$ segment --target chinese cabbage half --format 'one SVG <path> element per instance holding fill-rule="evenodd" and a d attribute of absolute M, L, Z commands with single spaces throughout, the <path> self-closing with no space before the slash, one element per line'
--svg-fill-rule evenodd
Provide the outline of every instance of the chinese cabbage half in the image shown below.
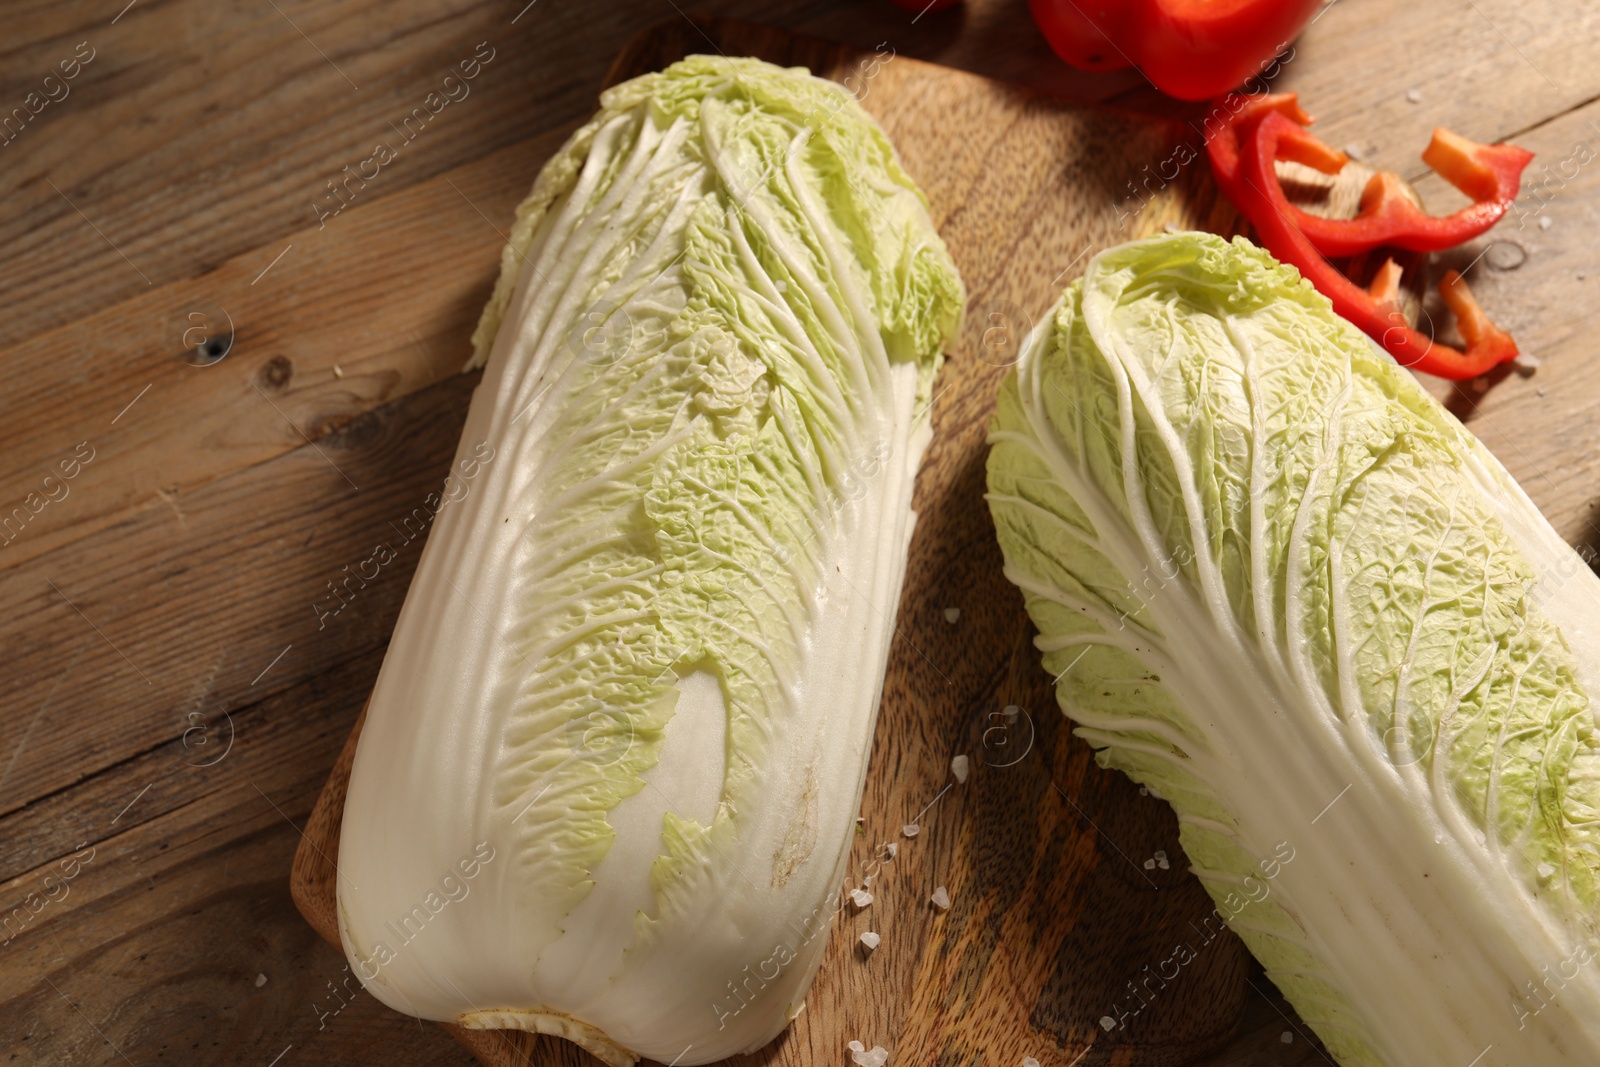
<path fill-rule="evenodd" d="M 1600 898 L 1600 760 L 1589 696 L 1600 683 L 1600 583 L 1490 454 L 1401 368 L 1347 323 L 1295 272 L 1243 240 L 1177 233 L 1101 252 L 1029 340 L 1001 391 L 988 466 L 989 499 L 1010 578 L 1023 592 L 1060 703 L 1106 767 L 1120 768 L 1173 804 L 1191 867 L 1281 990 L 1345 1067 L 1551 1066 L 1600 1064 L 1600 965 L 1594 961 Z M 1107 1030 L 1136 1025 L 1132 999 L 1102 1022 Z"/>
<path fill-rule="evenodd" d="M 643 1056 L 683 1064 L 705 1063 L 766 1043 L 797 1013 L 828 936 L 854 826 L 912 524 L 912 482 L 929 435 L 925 407 L 943 344 L 961 322 L 963 288 L 924 204 L 880 129 L 839 85 L 751 60 L 696 57 L 608 90 L 599 113 L 547 164 L 516 217 L 500 280 L 475 340 L 488 366 L 471 405 L 452 477 L 376 684 L 353 767 L 339 853 L 339 927 L 347 954 L 370 993 L 397 1010 L 476 1028 L 517 1028 L 564 1035 L 615 1065 Z"/>

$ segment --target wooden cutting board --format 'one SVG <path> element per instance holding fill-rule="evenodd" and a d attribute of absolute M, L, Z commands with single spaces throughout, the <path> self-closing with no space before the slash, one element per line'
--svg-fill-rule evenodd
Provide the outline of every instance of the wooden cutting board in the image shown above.
<path fill-rule="evenodd" d="M 1186 1064 L 1292 1064 L 1322 1062 L 1323 1055 L 1230 934 L 1200 949 L 1195 927 L 1211 906 L 1183 859 L 1170 809 L 1119 775 L 1098 770 L 1087 745 L 1069 735 L 1040 664 L 1020 597 L 1006 581 L 984 501 L 985 429 L 996 389 L 1027 331 L 1097 250 L 1174 225 L 1232 232 L 1236 216 L 1215 194 L 1195 127 L 1064 105 L 987 79 L 896 56 L 887 46 L 872 54 L 744 24 L 681 20 L 643 34 L 616 59 L 609 83 L 657 69 L 693 51 L 744 54 L 811 70 L 844 83 L 883 124 L 928 200 L 969 290 L 968 320 L 936 387 L 933 439 L 915 490 L 916 526 L 852 860 L 854 885 L 886 842 L 900 846 L 872 883 L 873 905 L 841 911 L 805 1011 L 781 1038 L 740 1064 L 849 1064 L 848 1041 L 884 1046 L 898 1065 L 1019 1064 L 1029 1055 L 1047 1066 L 1179 1067 Z M 358 721 L 306 828 L 291 877 L 294 899 L 313 927 L 337 946 L 333 867 Z M 447 1028 L 487 1065 L 597 1063 L 572 1044 L 528 1034 Z M 1132 986 L 1184 941 L 1196 942 L 1197 959 L 1159 993 L 1133 1001 Z M 956 783 L 949 764 L 960 753 L 971 761 L 968 781 Z M 1107 1031 L 1099 1020 L 1138 1007 L 1124 1028 Z M 883 943 L 869 955 L 857 943 L 865 930 L 878 931 Z M 952 900 L 947 912 L 929 904 L 940 885 Z M 527 167 L 526 153 L 508 153 L 500 165 Z M 511 176 L 531 185 L 535 170 Z"/>

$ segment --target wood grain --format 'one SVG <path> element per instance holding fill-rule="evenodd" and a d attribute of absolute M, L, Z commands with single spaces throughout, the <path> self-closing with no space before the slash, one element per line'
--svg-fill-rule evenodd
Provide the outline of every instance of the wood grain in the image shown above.
<path fill-rule="evenodd" d="M 921 185 L 970 289 L 973 312 L 936 387 L 935 437 L 919 477 L 914 504 L 918 515 L 849 881 L 858 885 L 889 841 L 900 851 L 875 879 L 870 910 L 841 909 L 804 1014 L 779 1041 L 740 1062 L 803 1065 L 842 1057 L 850 1039 L 892 1047 L 903 1062 L 973 1062 L 985 1058 L 1176 1067 L 1226 1043 L 1246 1007 L 1247 957 L 1232 936 L 1208 945 L 1190 971 L 1132 1027 L 1107 1036 L 1097 1021 L 1113 1011 L 1122 986 L 1169 952 L 1209 910 L 1204 892 L 1177 864 L 1145 870 L 1145 859 L 1180 855 L 1171 812 L 1121 779 L 1094 771 L 1088 746 L 1068 738 L 1031 645 L 1031 630 L 1003 576 L 983 498 L 984 439 L 994 391 L 1026 330 L 1091 252 L 1167 224 L 1195 225 L 1213 209 L 1206 184 L 1191 175 L 1168 186 L 1132 216 L 1105 193 L 1171 155 L 1185 131 L 1180 125 L 1066 106 L 994 82 L 903 58 L 888 58 L 740 24 L 707 22 L 699 26 L 669 24 L 630 45 L 612 68 L 612 82 L 659 67 L 712 41 L 722 51 L 807 67 L 851 85 L 888 132 Z M 308 826 L 293 874 L 296 900 L 316 928 L 332 939 L 338 814 L 354 749 L 348 745 Z M 591 1062 L 587 1054 L 553 1039 L 516 1033 L 480 1033 L 445 1027 L 487 1064 Z M 968 753 L 978 767 L 970 783 L 956 786 L 946 768 L 957 753 Z M 955 902 L 947 913 L 928 904 L 940 884 Z M 867 928 L 884 938 L 869 956 L 856 943 Z M 1002 716 L 1008 704 L 1027 710 L 1013 727 Z M 923 827 L 914 839 L 902 833 L 910 821 Z"/>
<path fill-rule="evenodd" d="M 494 270 L 493 226 L 447 197 L 449 177 L 488 218 L 507 218 L 538 164 L 588 114 L 607 68 L 640 29 L 669 18 L 694 32 L 661 0 L 620 0 L 604 7 L 519 0 L 9 2 L 0 39 L 0 89 L 8 108 L 82 40 L 98 52 L 71 94 L 0 148 L 0 515 L 24 500 L 44 466 L 87 438 L 99 449 L 64 501 L 49 504 L 0 555 L 0 916 L 12 912 L 83 842 L 99 850 L 70 893 L 0 946 L 0 1047 L 17 1064 L 471 1064 L 473 1058 L 434 1027 L 422 1027 L 334 986 L 343 979 L 341 956 L 314 936 L 285 893 L 288 862 L 318 791 L 369 689 L 416 557 L 406 556 L 320 631 L 311 604 L 442 479 L 475 379 L 452 374 Z M 1596 11 L 1551 0 L 1336 0 L 1298 42 L 1277 86 L 1300 90 L 1320 134 L 1414 179 L 1431 206 L 1448 210 L 1458 195 L 1425 173 L 1416 153 L 1441 122 L 1479 140 L 1510 136 L 1538 152 L 1536 182 L 1470 274 L 1489 311 L 1545 362 L 1537 374 L 1499 376 L 1482 391 L 1436 384 L 1569 539 L 1600 547 L 1600 382 L 1587 367 L 1600 308 L 1600 165 L 1573 163 L 1577 143 L 1597 145 Z M 1175 105 L 1145 90 L 1138 74 L 1080 75 L 1054 60 L 1019 0 L 972 0 L 919 18 L 882 2 L 702 0 L 697 5 L 1075 98 L 1200 122 L 1204 109 Z M 1099 967 L 1100 933 L 1085 923 L 1061 933 L 1057 903 L 1034 918 L 989 902 L 961 919 L 964 941 L 929 940 L 911 978 L 922 998 L 902 1018 L 869 1014 L 873 992 L 906 980 L 904 962 L 829 960 L 865 973 L 858 1036 L 900 1049 L 898 1026 L 928 1049 L 935 1018 L 958 1034 L 989 959 L 997 976 L 1053 958 L 1040 1003 L 1088 1006 L 1124 978 Z M 445 68 L 488 40 L 500 52 L 408 152 L 323 232 L 308 206 L 327 182 L 435 87 Z M 997 167 L 1037 167 L 1040 125 L 950 140 L 911 165 L 941 192 L 1031 211 Z M 967 788 L 987 827 L 1037 819 L 1066 853 L 1038 856 L 1042 877 L 1088 856 L 1104 880 L 1115 853 L 1067 806 L 1038 813 L 1040 777 L 1019 776 L 1010 793 L 981 767 Z M 1177 1040 L 1140 1053 L 1242 1067 L 1324 1062 L 1280 1016 L 1271 991 L 1253 971 L 1236 1031 L 1202 1056 Z M 957 542 L 933 556 L 963 601 L 962 625 L 945 631 L 934 591 L 914 609 L 935 612 L 916 644 L 962 687 L 987 541 Z M 1050 708 L 1040 723 L 1054 781 L 1115 837 L 1126 805 L 1145 805 L 1119 778 L 1078 766 Z M 941 833 L 916 895 L 980 852 L 991 881 L 969 880 L 956 899 L 1006 901 L 1004 885 L 1036 857 L 998 847 L 994 836 Z M 983 205 L 954 210 L 975 317 L 1014 310 L 995 300 L 1030 268 L 1018 248 L 972 246 Z M 235 348 L 221 364 L 185 368 L 169 338 L 172 320 L 207 302 L 245 313 Z M 1025 647 L 967 689 L 933 679 L 920 715 L 977 723 L 994 708 L 972 695 L 1015 669 L 1015 698 L 1042 691 Z M 274 414 L 250 384 L 281 355 L 292 374 Z M 943 396 L 935 413 L 943 434 L 983 417 L 976 399 Z M 1005 643 L 1021 606 L 1003 598 L 981 647 Z M 941 734 L 914 740 L 935 771 L 957 742 Z M 1043 1010 L 1033 1032 L 1070 1035 L 1067 1009 Z M 920 1061 L 977 1059 L 955 1038 Z M 216 767 L 209 760 L 232 717 L 239 740 Z M 817 1063 L 847 1062 L 837 1045 L 806 1046 Z"/>

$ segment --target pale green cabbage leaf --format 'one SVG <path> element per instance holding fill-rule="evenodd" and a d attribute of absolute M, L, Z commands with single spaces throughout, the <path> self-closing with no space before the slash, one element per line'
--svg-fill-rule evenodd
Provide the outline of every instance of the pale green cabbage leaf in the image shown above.
<path fill-rule="evenodd" d="M 1121 769 L 1173 804 L 1186 854 L 1226 920 L 1344 1067 L 1563 1066 L 1600 1064 L 1600 967 L 1594 963 L 1600 902 L 1600 756 L 1589 695 L 1600 683 L 1600 582 L 1557 535 L 1498 462 L 1407 373 L 1340 318 L 1309 284 L 1248 242 L 1185 232 L 1102 251 L 1032 335 L 1001 390 L 988 465 L 988 497 L 1010 579 L 1022 590 L 1060 703 L 1103 766 Z M 1107 1030 L 1136 1029 L 1143 1000 L 1129 1000 L 1101 1020 Z"/>
<path fill-rule="evenodd" d="M 608 90 L 599 113 L 547 164 L 516 216 L 500 279 L 474 341 L 485 367 L 439 511 L 383 665 L 356 754 L 340 843 L 339 920 L 346 953 L 368 989 L 387 1005 L 427 1018 L 562 1034 L 610 1062 L 706 1063 L 766 1043 L 799 1011 L 833 917 L 861 790 L 910 533 L 912 482 L 928 437 L 927 402 L 943 345 L 961 323 L 963 287 L 917 190 L 881 130 L 839 85 L 751 60 L 695 57 Z"/>

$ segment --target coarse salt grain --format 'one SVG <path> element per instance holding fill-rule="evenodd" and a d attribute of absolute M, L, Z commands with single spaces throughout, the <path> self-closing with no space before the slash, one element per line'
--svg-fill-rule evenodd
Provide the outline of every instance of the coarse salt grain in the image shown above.
<path fill-rule="evenodd" d="M 905 837 L 910 838 L 916 837 L 920 831 L 919 825 L 915 823 L 909 823 L 904 826 L 902 831 Z"/>
<path fill-rule="evenodd" d="M 932 903 L 942 910 L 947 910 L 950 906 L 951 901 L 947 888 L 941 885 L 934 890 L 930 899 Z"/>
<path fill-rule="evenodd" d="M 851 1043 L 851 1058 L 860 1067 L 883 1067 L 888 1058 L 888 1052 L 880 1046 L 874 1046 L 869 1050 L 862 1049 L 860 1042 L 852 1042 Z"/>
<path fill-rule="evenodd" d="M 959 619 L 961 612 L 960 608 L 952 607 L 948 607 L 943 610 L 944 617 L 948 623 L 955 624 Z"/>
<path fill-rule="evenodd" d="M 864 908 L 870 905 L 873 900 L 872 894 L 860 888 L 850 890 L 849 896 L 857 908 Z"/>
<path fill-rule="evenodd" d="M 959 754 L 952 758 L 950 766 L 951 771 L 958 783 L 964 784 L 967 780 L 969 775 L 969 760 L 967 755 Z"/>
<path fill-rule="evenodd" d="M 871 931 L 866 931 L 861 934 L 859 939 L 861 944 L 870 951 L 877 948 L 881 942 L 881 937 L 877 932 Z"/>

